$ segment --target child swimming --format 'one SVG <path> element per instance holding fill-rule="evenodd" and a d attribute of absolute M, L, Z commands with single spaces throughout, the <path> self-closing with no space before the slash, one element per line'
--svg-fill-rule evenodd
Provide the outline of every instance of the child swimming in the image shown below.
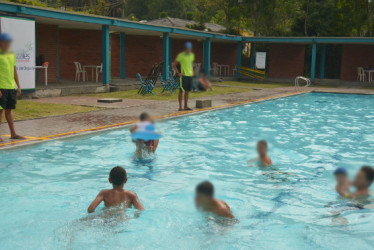
<path fill-rule="evenodd" d="M 212 213 L 223 217 L 234 218 L 230 208 L 227 204 L 227 203 L 221 200 L 214 198 L 214 187 L 212 183 L 208 181 L 207 181 L 200 183 L 196 188 L 195 204 L 198 209 L 205 212 L 210 212 Z"/>
<path fill-rule="evenodd" d="M 104 201 L 106 207 L 110 207 L 118 205 L 123 204 L 127 207 L 131 207 L 132 206 L 139 210 L 144 210 L 144 208 L 138 197 L 136 193 L 123 188 L 128 179 L 127 178 L 127 174 L 124 168 L 117 166 L 110 171 L 109 180 L 113 187 L 113 189 L 102 190 L 97 196 L 93 202 L 92 202 L 88 208 L 88 213 L 93 213 L 98 205 L 103 201 Z"/>
<path fill-rule="evenodd" d="M 257 162 L 257 166 L 266 167 L 268 167 L 272 165 L 272 161 L 268 154 L 267 155 L 268 147 L 267 142 L 264 140 L 260 140 L 259 142 L 258 140 L 257 147 L 258 157 L 252 160 L 249 160 L 248 162 L 249 166 L 251 163 Z"/>
<path fill-rule="evenodd" d="M 155 153 L 156 150 L 158 146 L 159 140 L 151 140 L 145 141 L 140 139 L 133 142 L 137 143 L 136 144 L 136 153 L 135 153 L 137 157 L 143 157 L 143 150 L 146 149 L 147 154 L 151 153 Z M 146 131 L 147 127 L 148 126 L 153 124 L 153 120 L 149 114 L 145 112 L 141 114 L 139 118 L 141 120 L 137 124 L 130 128 L 130 132 L 132 133 L 137 132 L 142 132 Z"/>
<path fill-rule="evenodd" d="M 339 176 L 340 180 L 339 182 L 341 182 L 339 189 L 338 188 L 339 183 L 337 185 L 337 192 L 343 197 L 353 199 L 367 199 L 370 195 L 370 191 L 369 189 L 371 185 L 374 180 L 374 170 L 372 167 L 368 166 L 363 166 L 357 173 L 355 179 L 352 184 L 356 189 L 356 192 L 352 193 L 345 191 L 346 189 L 347 191 L 346 184 L 347 186 L 344 176 Z M 340 191 L 343 190 L 343 192 Z"/>
<path fill-rule="evenodd" d="M 334 171 L 334 175 L 337 183 L 335 188 L 338 194 L 339 194 L 344 197 L 349 196 L 349 194 L 350 182 L 348 178 L 346 169 L 342 168 L 338 168 Z"/>

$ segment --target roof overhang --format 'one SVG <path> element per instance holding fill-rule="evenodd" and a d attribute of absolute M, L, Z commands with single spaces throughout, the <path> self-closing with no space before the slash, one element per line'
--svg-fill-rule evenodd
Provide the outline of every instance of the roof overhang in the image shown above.
<path fill-rule="evenodd" d="M 312 43 L 321 44 L 374 44 L 374 38 L 372 37 L 316 37 L 242 37 L 243 42 L 256 43 L 286 43 L 291 44 L 289 43 L 296 44 L 314 44 Z"/>

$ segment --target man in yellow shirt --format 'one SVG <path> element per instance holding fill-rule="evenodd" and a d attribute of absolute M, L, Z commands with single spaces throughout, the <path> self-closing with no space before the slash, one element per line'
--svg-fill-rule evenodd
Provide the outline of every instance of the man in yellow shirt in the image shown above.
<path fill-rule="evenodd" d="M 15 132 L 13 115 L 12 110 L 16 108 L 17 98 L 21 93 L 21 88 L 19 83 L 18 76 L 16 68 L 16 58 L 15 54 L 10 51 L 10 48 L 12 40 L 10 36 L 3 32 L 0 36 L 0 124 L 1 126 L 2 114 L 5 109 L 5 116 L 8 123 L 11 135 L 11 139 L 24 139 L 24 137 L 20 136 Z M 15 84 L 17 84 L 17 91 L 15 88 Z"/>
<path fill-rule="evenodd" d="M 180 90 L 178 98 L 179 102 L 179 111 L 186 110 L 192 110 L 192 109 L 188 107 L 188 103 L 189 93 L 192 89 L 193 83 L 193 78 L 194 74 L 193 69 L 193 63 L 195 59 L 194 53 L 192 51 L 192 43 L 190 42 L 186 42 L 185 47 L 185 51 L 182 52 L 177 55 L 176 59 L 173 64 L 174 69 L 181 78 L 181 83 Z M 184 109 L 182 109 L 182 108 L 183 92 L 184 94 Z M 180 73 L 177 67 L 179 63 L 181 68 Z"/>

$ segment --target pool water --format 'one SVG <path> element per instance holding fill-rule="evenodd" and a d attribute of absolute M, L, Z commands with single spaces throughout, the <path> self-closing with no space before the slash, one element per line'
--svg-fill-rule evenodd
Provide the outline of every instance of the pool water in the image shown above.
<path fill-rule="evenodd" d="M 131 248 L 150 249 L 286 249 L 372 249 L 374 242 L 374 214 L 372 210 L 348 210 L 349 204 L 339 199 L 334 190 L 335 183 L 332 173 L 336 167 L 348 168 L 351 179 L 362 164 L 374 164 L 374 96 L 311 93 L 247 105 L 159 122 L 157 126 L 164 136 L 160 143 L 156 158 L 152 161 L 137 161 L 133 159 L 134 146 L 131 142 L 128 127 L 91 135 L 47 142 L 34 146 L 0 152 L 0 249 L 127 249 Z M 122 213 L 120 209 L 105 210 L 101 204 L 93 215 L 88 215 L 86 211 L 88 206 L 102 188 L 111 188 L 107 180 L 110 169 L 118 164 L 125 167 L 128 172 L 129 180 L 125 187 L 137 193 L 146 210 L 140 213 L 131 208 Z M 195 185 L 204 180 L 209 180 L 214 183 L 217 197 L 226 201 L 231 207 L 237 221 L 227 221 L 196 211 L 193 201 Z M 274 165 L 271 169 L 247 165 L 247 161 L 255 157 L 255 146 L 258 139 L 265 139 L 269 142 L 270 152 Z"/>

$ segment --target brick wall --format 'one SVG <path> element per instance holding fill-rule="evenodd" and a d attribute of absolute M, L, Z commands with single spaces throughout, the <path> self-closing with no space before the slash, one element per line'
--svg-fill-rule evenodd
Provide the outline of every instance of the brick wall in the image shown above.
<path fill-rule="evenodd" d="M 73 62 L 77 61 L 84 65 L 100 65 L 102 60 L 101 45 L 101 31 L 64 29 L 60 29 L 60 73 L 62 79 L 74 80 L 76 71 Z M 144 36 L 126 35 L 125 50 L 126 77 L 136 77 L 136 72 L 145 76 L 148 74 L 154 63 L 162 62 L 163 48 L 163 40 L 158 36 Z M 212 57 L 211 62 L 216 62 L 220 64 L 228 64 L 233 68 L 236 63 L 236 44 L 216 43 L 212 43 Z M 112 33 L 110 42 L 111 50 L 111 73 L 112 77 L 120 77 L 120 36 Z M 177 54 L 184 50 L 184 44 L 188 40 L 172 39 L 172 60 L 174 61 Z M 203 42 L 192 41 L 194 48 L 195 58 L 195 62 L 203 64 Z M 88 73 L 89 78 L 91 81 L 91 72 L 89 68 Z"/>
<path fill-rule="evenodd" d="M 283 44 L 271 44 L 269 51 L 269 70 L 268 77 L 273 78 L 293 78 L 297 76 L 301 76 L 304 75 L 305 50 L 305 45 Z"/>
<path fill-rule="evenodd" d="M 374 64 L 374 46 L 370 45 L 343 45 L 342 47 L 341 68 L 340 79 L 345 80 L 352 81 L 357 80 L 357 67 L 367 67 Z"/>
<path fill-rule="evenodd" d="M 80 62 L 82 66 L 85 65 L 100 65 L 102 61 L 102 42 L 101 31 L 91 30 L 65 29 L 60 29 L 60 75 L 62 79 L 75 80 L 75 75 L 76 69 L 74 64 L 74 60 Z M 88 75 L 90 81 L 91 79 L 91 69 L 88 69 Z M 94 77 L 95 79 L 95 72 Z"/>
<path fill-rule="evenodd" d="M 236 64 L 237 56 L 237 44 L 225 43 L 213 43 L 212 41 L 211 52 L 211 63 L 217 63 L 223 65 L 228 65 L 230 66 L 230 70 L 229 74 L 233 74 L 233 73 L 232 69 L 235 68 Z"/>
<path fill-rule="evenodd" d="M 117 34 L 113 34 L 110 38 L 110 47 L 111 51 L 110 55 L 111 59 L 111 73 L 112 77 L 120 77 L 120 36 Z"/>
<path fill-rule="evenodd" d="M 147 75 L 151 69 L 154 63 L 158 63 L 162 61 L 162 39 L 158 36 L 140 36 L 126 35 L 125 48 L 125 65 L 126 77 L 136 77 L 136 73 L 140 73 L 143 77 Z M 118 54 L 119 52 L 119 46 L 118 48 Z"/>
<path fill-rule="evenodd" d="M 37 56 L 42 55 L 44 56 L 45 61 L 49 63 L 48 70 L 48 82 L 54 83 L 57 82 L 57 62 L 58 42 L 57 44 L 58 36 L 58 27 L 53 25 L 37 24 L 36 28 L 37 46 Z M 45 69 L 37 69 L 39 76 L 39 83 L 44 85 L 45 79 Z"/>

